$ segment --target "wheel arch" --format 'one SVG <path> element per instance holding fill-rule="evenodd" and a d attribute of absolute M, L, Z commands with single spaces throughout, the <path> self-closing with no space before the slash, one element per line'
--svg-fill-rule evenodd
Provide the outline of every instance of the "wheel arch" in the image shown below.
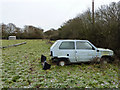
<path fill-rule="evenodd" d="M 55 57 L 51 59 L 56 62 L 62 61 L 65 61 L 66 63 L 70 63 L 70 61 L 68 57 Z"/>
<path fill-rule="evenodd" d="M 104 55 L 100 58 L 112 58 L 112 56 L 108 55 Z"/>
<path fill-rule="evenodd" d="M 101 61 L 103 59 L 104 60 L 108 60 L 108 62 L 110 62 L 114 61 L 114 60 L 113 56 L 108 55 L 104 55 L 101 57 Z"/>
<path fill-rule="evenodd" d="M 59 56 L 58 61 L 65 61 L 66 63 L 70 63 L 70 61 L 68 57 L 60 57 Z"/>

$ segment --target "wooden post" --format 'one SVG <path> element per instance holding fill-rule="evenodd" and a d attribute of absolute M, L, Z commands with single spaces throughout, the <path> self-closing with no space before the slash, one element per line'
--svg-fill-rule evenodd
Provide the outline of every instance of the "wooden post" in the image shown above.
<path fill-rule="evenodd" d="M 26 42 L 21 42 L 23 43 L 20 43 L 12 45 L 0 47 L 0 49 L 4 48 L 15 47 L 21 45 L 26 44 Z"/>
<path fill-rule="evenodd" d="M 93 25 L 94 27 L 94 0 L 92 0 L 92 15 Z"/>

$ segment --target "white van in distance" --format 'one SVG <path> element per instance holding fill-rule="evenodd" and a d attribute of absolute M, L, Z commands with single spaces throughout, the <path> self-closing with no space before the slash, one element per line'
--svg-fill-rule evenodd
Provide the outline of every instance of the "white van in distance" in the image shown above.
<path fill-rule="evenodd" d="M 101 58 L 105 58 L 103 59 L 110 58 L 112 55 L 113 57 L 113 51 L 109 49 L 98 48 L 96 47 L 91 43 L 87 40 L 57 40 L 51 47 L 50 49 L 52 60 L 53 61 L 57 62 L 58 65 L 63 66 L 68 63 L 74 63 L 83 62 L 87 62 L 91 61 L 95 58 L 98 58 L 98 60 L 101 60 Z"/>

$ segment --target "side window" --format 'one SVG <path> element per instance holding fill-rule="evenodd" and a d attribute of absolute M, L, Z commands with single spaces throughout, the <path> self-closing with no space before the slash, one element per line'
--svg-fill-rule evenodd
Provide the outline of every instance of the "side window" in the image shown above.
<path fill-rule="evenodd" d="M 60 49 L 75 49 L 75 46 L 74 42 L 70 42 L 69 40 L 69 42 L 65 41 L 66 42 L 62 42 L 59 48 Z"/>
<path fill-rule="evenodd" d="M 87 42 L 83 42 L 77 41 L 76 44 L 76 48 L 79 49 L 85 49 L 92 50 L 92 46 L 88 43 Z"/>

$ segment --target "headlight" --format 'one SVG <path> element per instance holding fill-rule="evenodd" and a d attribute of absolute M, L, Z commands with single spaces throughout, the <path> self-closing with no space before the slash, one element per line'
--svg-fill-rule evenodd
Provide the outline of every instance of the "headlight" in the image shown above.
<path fill-rule="evenodd" d="M 113 55 L 113 51 L 104 51 L 103 50 L 102 55 Z"/>
<path fill-rule="evenodd" d="M 102 55 L 109 55 L 111 53 L 108 51 L 104 51 L 103 50 Z"/>
<path fill-rule="evenodd" d="M 112 50 L 110 53 L 110 55 L 113 55 L 114 54 Z"/>

